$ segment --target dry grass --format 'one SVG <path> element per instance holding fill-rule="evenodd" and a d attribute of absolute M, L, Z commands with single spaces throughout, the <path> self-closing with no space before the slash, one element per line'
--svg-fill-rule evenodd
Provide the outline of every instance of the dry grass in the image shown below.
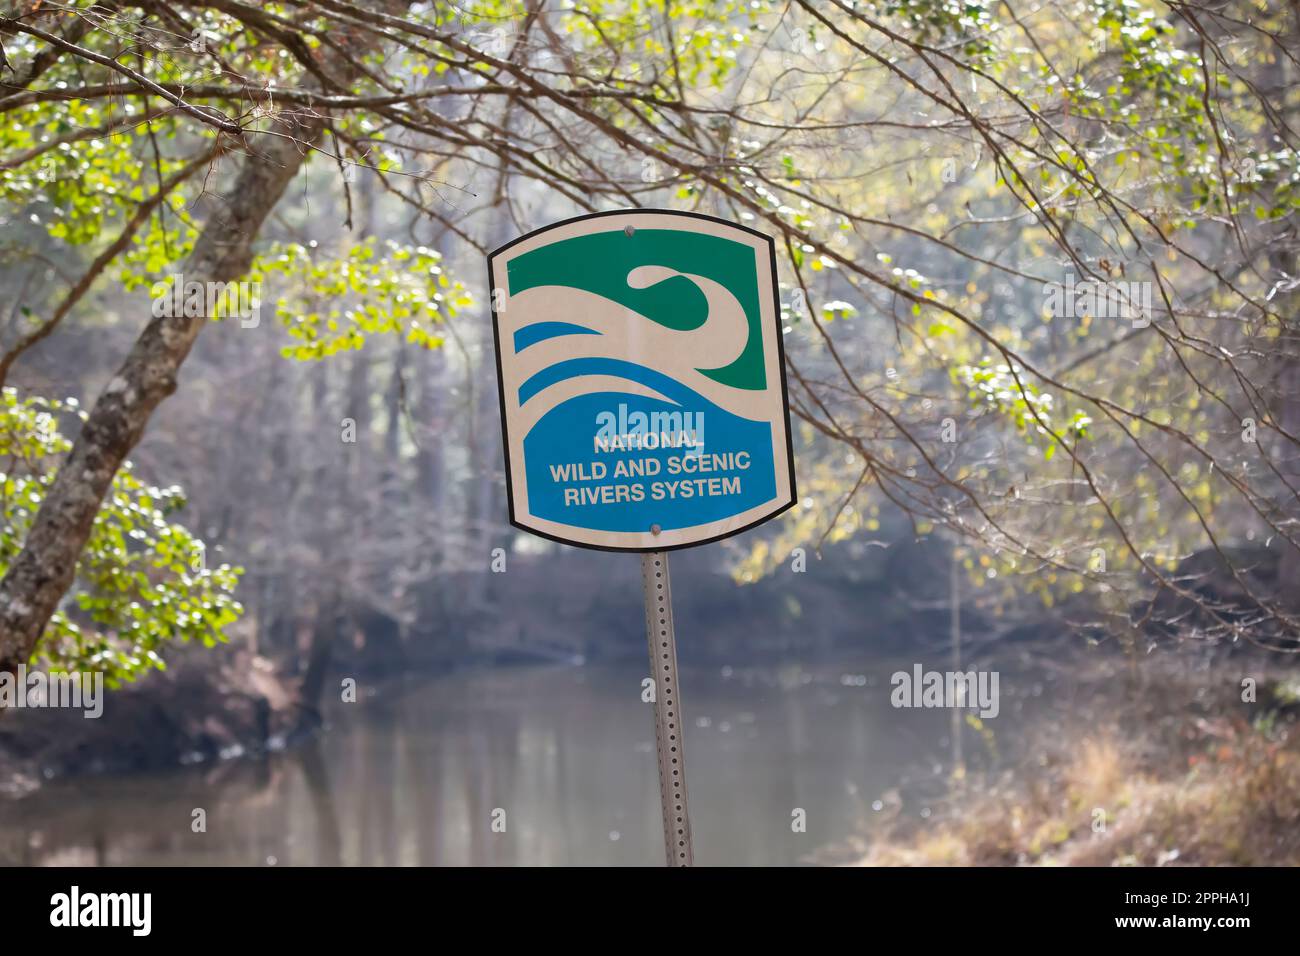
<path fill-rule="evenodd" d="M 1052 740 L 1026 748 L 1032 758 L 994 778 L 973 776 L 954 791 L 941 812 L 923 825 L 887 817 L 856 841 L 856 863 L 864 865 L 1300 865 L 1300 733 L 1286 712 L 1261 708 L 1252 718 L 1228 707 L 1211 716 L 1174 707 L 1154 720 L 1149 700 L 1139 716 L 1108 701 L 1096 709 L 1112 715 L 1103 727 L 1095 718 L 1051 727 L 1043 734 Z"/>

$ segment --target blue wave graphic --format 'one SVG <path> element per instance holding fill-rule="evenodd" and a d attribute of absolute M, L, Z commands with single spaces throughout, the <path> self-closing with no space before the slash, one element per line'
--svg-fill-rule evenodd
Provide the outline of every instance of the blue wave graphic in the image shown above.
<path fill-rule="evenodd" d="M 519 389 L 519 402 L 521 406 L 542 390 L 563 380 L 584 375 L 607 375 L 624 378 L 650 387 L 683 406 L 695 401 L 702 402 L 712 408 L 718 408 L 702 396 L 664 373 L 636 363 L 620 359 L 597 357 L 585 357 L 558 362 L 538 372 L 522 383 Z"/>
<path fill-rule="evenodd" d="M 515 331 L 514 336 L 514 349 L 517 354 L 532 345 L 545 340 L 565 335 L 576 334 L 601 335 L 599 331 L 572 323 L 557 321 L 544 321 L 525 326 Z"/>

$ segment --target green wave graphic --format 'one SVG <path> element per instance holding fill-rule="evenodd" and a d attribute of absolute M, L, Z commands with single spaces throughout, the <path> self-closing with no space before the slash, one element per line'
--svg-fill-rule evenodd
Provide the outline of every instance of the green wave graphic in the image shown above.
<path fill-rule="evenodd" d="M 683 331 L 698 328 L 707 319 L 707 303 L 701 290 L 688 279 L 678 275 L 642 290 L 627 286 L 627 274 L 639 266 L 656 265 L 709 278 L 725 286 L 743 307 L 749 334 L 745 349 L 735 361 L 725 367 L 698 371 L 725 386 L 756 391 L 766 387 L 762 348 L 761 319 L 755 253 L 752 246 L 715 236 L 674 230 L 640 229 L 629 236 L 619 229 L 559 241 L 513 258 L 507 267 L 510 295 L 538 286 L 566 286 L 597 294 L 627 307 L 668 328 Z"/>

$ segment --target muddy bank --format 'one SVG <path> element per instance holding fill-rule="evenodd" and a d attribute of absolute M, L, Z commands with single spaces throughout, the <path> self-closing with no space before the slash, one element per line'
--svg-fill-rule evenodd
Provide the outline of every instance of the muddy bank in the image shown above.
<path fill-rule="evenodd" d="M 84 774 L 127 773 L 178 765 L 211 762 L 286 746 L 311 726 L 311 716 L 298 699 L 292 683 L 280 675 L 269 661 L 232 646 L 209 649 L 184 647 L 171 653 L 167 670 L 151 673 L 134 684 L 105 692 L 100 717 L 87 717 L 84 710 L 65 708 L 26 708 L 10 710 L 0 716 L 0 798 L 24 796 L 52 778 Z"/>

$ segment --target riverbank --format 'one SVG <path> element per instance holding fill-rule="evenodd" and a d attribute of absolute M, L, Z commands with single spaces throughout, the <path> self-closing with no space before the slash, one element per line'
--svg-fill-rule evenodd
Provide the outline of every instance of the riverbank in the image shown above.
<path fill-rule="evenodd" d="M 126 774 L 210 762 L 285 748 L 309 726 L 294 685 L 267 660 L 234 646 L 209 649 L 194 647 L 178 648 L 170 655 L 167 670 L 145 674 L 139 682 L 106 692 L 100 716 L 90 718 L 82 708 L 13 709 L 0 717 L 0 800 L 26 796 L 50 780 L 87 775 Z"/>
<path fill-rule="evenodd" d="M 682 676 L 697 855 L 700 864 L 1039 865 L 1299 862 L 1300 778 L 1295 678 L 1278 658 L 1185 645 L 1130 659 L 1119 648 L 1056 642 L 972 649 L 963 666 L 999 678 L 997 708 L 963 710 L 963 774 L 953 774 L 952 708 L 896 705 L 893 678 L 944 668 L 945 652 L 914 647 L 912 654 L 686 666 Z M 0 828 L 0 860 L 37 862 L 91 855 L 100 862 L 372 863 L 390 860 L 387 849 L 417 840 L 421 863 L 484 863 L 651 863 L 660 838 L 652 726 L 641 694 L 642 664 L 529 665 L 359 680 L 355 701 L 329 699 L 321 734 L 296 733 L 304 713 L 288 681 L 263 660 L 235 650 L 193 651 L 145 684 L 113 693 L 100 720 L 84 720 L 78 712 L 22 711 L 0 729 L 8 823 Z M 562 834 L 544 845 L 480 839 L 481 815 L 499 807 Z M 193 809 L 206 809 L 217 841 L 188 830 Z M 339 835 L 393 831 L 379 846 Z M 791 829 L 793 809 L 806 811 L 807 831 Z"/>
<path fill-rule="evenodd" d="M 1300 865 L 1300 684 L 1295 674 L 1266 659 L 1207 660 L 1202 655 L 1166 653 L 1130 665 L 1120 659 L 1096 659 L 1090 668 L 1071 673 L 1051 707 L 1032 723 L 1013 760 L 984 772 L 953 775 L 947 797 L 933 802 L 924 820 L 905 813 L 899 804 L 883 806 L 853 837 L 816 855 L 817 862 L 875 866 L 1031 865 L 1142 866 L 1187 865 Z"/>

